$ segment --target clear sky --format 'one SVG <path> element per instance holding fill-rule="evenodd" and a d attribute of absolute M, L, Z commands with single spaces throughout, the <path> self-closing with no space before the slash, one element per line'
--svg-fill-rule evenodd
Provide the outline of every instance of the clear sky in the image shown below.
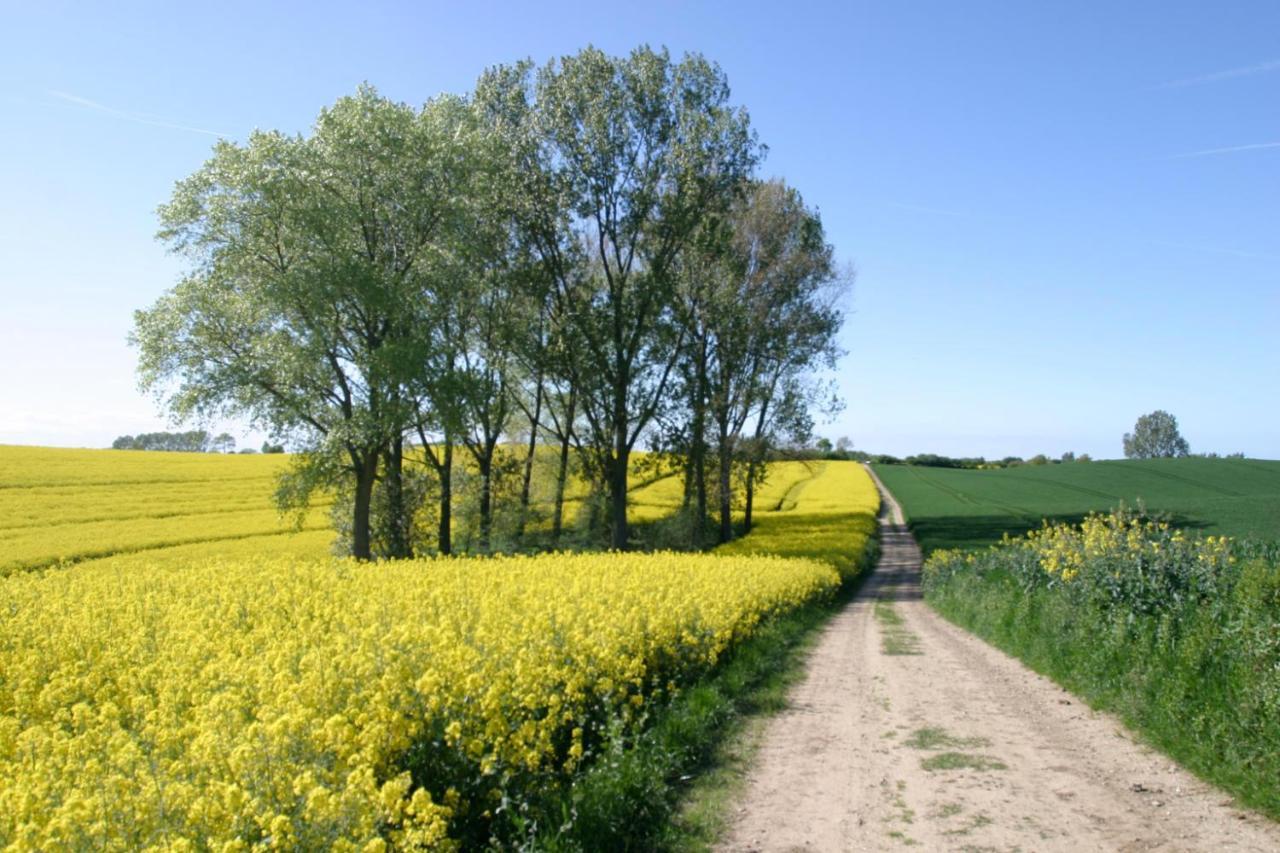
<path fill-rule="evenodd" d="M 175 280 L 180 266 L 154 241 L 155 211 L 177 181 L 200 166 L 218 134 L 242 140 L 253 127 L 305 131 L 320 108 L 368 81 L 393 98 L 418 103 L 441 91 L 466 92 L 484 66 L 529 57 L 541 62 L 591 43 L 618 54 L 642 42 L 702 53 L 720 64 L 770 152 L 762 171 L 788 180 L 820 211 L 839 256 L 858 268 L 839 379 L 848 407 L 819 432 L 871 451 L 988 455 L 1080 452 L 1112 458 L 1138 415 L 1160 407 L 1175 413 L 1193 450 L 1280 456 L 1280 2 L 1126 2 L 628 3 L 297 3 L 65 3 L 0 2 L 0 442 L 104 447 L 117 435 L 166 427 L 152 402 L 136 392 L 134 355 L 125 342 L 134 309 L 148 305 Z"/>

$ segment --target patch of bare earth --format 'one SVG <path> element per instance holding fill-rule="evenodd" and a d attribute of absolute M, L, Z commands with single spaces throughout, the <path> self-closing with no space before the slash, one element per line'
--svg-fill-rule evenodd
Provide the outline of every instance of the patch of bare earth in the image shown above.
<path fill-rule="evenodd" d="M 1233 805 L 1230 798 L 1139 743 L 1114 717 L 1094 711 L 1015 660 L 940 618 L 920 600 L 920 551 L 902 522 L 901 510 L 882 486 L 882 556 L 877 570 L 854 601 L 826 626 L 786 710 L 771 720 L 720 849 L 728 851 L 854 850 L 1059 851 L 1280 851 L 1280 825 Z"/>

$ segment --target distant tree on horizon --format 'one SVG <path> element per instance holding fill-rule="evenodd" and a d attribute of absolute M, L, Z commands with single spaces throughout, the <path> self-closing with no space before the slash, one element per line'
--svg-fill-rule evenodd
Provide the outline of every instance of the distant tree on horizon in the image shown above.
<path fill-rule="evenodd" d="M 120 436 L 112 442 L 112 449 L 121 450 L 144 450 L 178 452 L 209 452 L 211 448 L 211 438 L 204 429 L 179 432 L 165 432 L 141 433 L 136 436 L 130 435 Z"/>
<path fill-rule="evenodd" d="M 1126 433 L 1122 439 L 1125 458 L 1138 459 L 1184 457 L 1190 454 L 1188 442 L 1180 435 L 1175 417 L 1166 411 L 1157 410 L 1149 414 L 1138 417 L 1133 433 Z"/>

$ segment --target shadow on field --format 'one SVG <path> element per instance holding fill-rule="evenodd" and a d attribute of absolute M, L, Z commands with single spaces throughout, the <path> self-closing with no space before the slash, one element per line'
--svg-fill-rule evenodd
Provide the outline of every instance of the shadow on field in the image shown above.
<path fill-rule="evenodd" d="M 1016 538 L 1041 527 L 1045 520 L 1054 523 L 1080 524 L 1089 514 L 1081 512 L 1032 518 L 1006 515 L 943 516 L 912 518 L 910 526 L 925 555 L 940 549 L 978 550 L 1000 542 L 1005 534 Z M 1200 519 L 1177 513 L 1152 512 L 1154 516 L 1178 528 L 1194 531 L 1210 527 L 1208 523 Z"/>
<path fill-rule="evenodd" d="M 899 525 L 887 525 L 881 528 L 880 559 L 866 591 L 868 596 L 882 602 L 917 601 L 922 599 L 917 551 L 911 544 L 911 535 L 906 527 Z"/>

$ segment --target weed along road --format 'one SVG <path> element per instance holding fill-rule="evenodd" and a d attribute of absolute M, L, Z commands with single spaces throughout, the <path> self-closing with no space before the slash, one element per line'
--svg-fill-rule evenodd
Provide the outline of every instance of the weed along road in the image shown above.
<path fill-rule="evenodd" d="M 1138 742 L 1113 717 L 1093 711 L 1056 685 L 936 615 L 920 598 L 920 553 L 892 496 L 878 483 L 882 495 L 880 564 L 854 601 L 823 630 L 786 710 L 770 721 L 732 814 L 722 849 L 732 851 L 904 849 L 1030 851 L 1280 851 L 1280 826 L 1233 805 L 1231 799 Z"/>

